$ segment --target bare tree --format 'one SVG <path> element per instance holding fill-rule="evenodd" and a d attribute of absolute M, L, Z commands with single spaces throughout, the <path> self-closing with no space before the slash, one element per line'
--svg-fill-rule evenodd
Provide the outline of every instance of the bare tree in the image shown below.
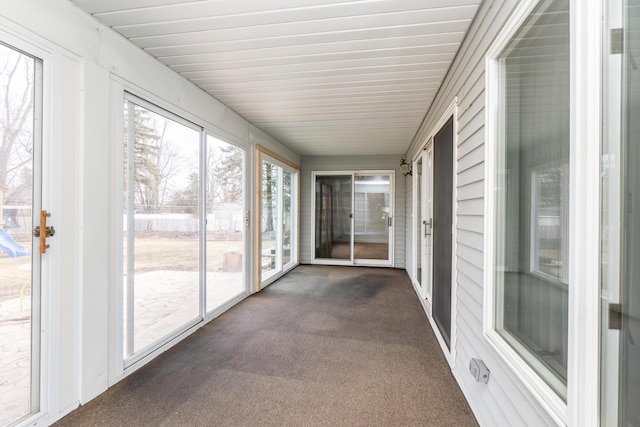
<path fill-rule="evenodd" d="M 10 203 L 23 204 L 30 203 L 31 197 L 32 162 L 33 156 L 33 118 L 34 96 L 34 59 L 6 47 L 0 45 L 0 185 L 6 188 L 5 201 Z"/>

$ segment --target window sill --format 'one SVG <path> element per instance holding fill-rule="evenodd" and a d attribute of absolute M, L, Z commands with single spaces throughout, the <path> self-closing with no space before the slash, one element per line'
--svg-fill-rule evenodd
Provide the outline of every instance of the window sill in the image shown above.
<path fill-rule="evenodd" d="M 560 425 L 567 425 L 568 415 L 568 409 L 566 401 L 556 393 L 526 361 L 523 357 L 514 350 L 509 342 L 495 330 L 486 330 L 484 335 L 490 345 L 507 366 L 511 370 L 549 415 Z"/>

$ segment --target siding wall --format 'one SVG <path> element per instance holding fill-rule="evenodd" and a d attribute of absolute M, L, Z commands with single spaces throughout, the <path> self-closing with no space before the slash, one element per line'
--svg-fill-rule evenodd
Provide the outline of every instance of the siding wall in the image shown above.
<path fill-rule="evenodd" d="M 455 211 L 457 237 L 455 245 L 457 267 L 454 280 L 457 287 L 457 303 L 452 321 L 457 323 L 457 340 L 454 340 L 455 354 L 452 370 L 481 425 L 485 426 L 526 425 L 534 426 L 555 425 L 554 421 L 488 343 L 483 334 L 483 273 L 484 218 L 485 94 L 485 53 L 511 14 L 518 2 L 514 0 L 502 1 L 487 0 L 481 6 L 474 22 L 424 122 L 414 140 L 406 158 L 413 158 L 417 150 L 434 131 L 435 125 L 457 96 L 458 100 L 457 146 L 454 154 L 456 158 L 457 192 Z M 470 358 L 482 358 L 492 373 L 488 384 L 476 383 L 468 371 Z M 406 240 L 411 245 L 412 226 L 411 215 L 412 210 L 411 187 L 407 185 L 407 223 Z M 412 248 L 407 251 L 406 265 L 411 266 Z"/>
<path fill-rule="evenodd" d="M 406 259 L 405 246 L 405 180 L 399 168 L 401 156 L 353 156 L 301 157 L 300 196 L 300 227 L 301 231 L 300 242 L 300 263 L 305 264 L 311 263 L 312 257 L 311 241 L 313 228 L 311 222 L 311 206 L 313 194 L 311 179 L 312 172 L 319 171 L 395 170 L 395 211 L 393 216 L 395 225 L 394 245 L 395 247 L 394 268 L 404 268 Z"/>

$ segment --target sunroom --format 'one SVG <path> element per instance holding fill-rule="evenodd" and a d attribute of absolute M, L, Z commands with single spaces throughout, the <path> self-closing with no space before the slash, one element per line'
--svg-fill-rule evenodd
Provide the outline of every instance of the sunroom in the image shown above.
<path fill-rule="evenodd" d="M 640 426 L 640 291 L 638 283 L 640 176 L 633 165 L 639 155 L 635 115 L 640 107 L 638 0 L 612 0 L 279 0 L 270 2 L 210 0 L 27 0 L 1 2 L 0 27 L 0 425 L 50 425 L 89 402 L 252 297 L 303 268 L 366 269 L 371 278 L 401 274 L 420 308 L 456 382 L 479 425 Z"/>

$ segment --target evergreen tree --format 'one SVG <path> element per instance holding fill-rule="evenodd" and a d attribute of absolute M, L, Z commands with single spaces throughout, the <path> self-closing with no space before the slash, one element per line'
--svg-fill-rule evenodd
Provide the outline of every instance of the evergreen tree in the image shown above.
<path fill-rule="evenodd" d="M 181 190 L 175 191 L 171 197 L 171 203 L 179 212 L 184 213 L 197 214 L 199 210 L 198 208 L 199 194 L 199 173 L 195 171 L 190 174 L 187 186 Z"/>
<path fill-rule="evenodd" d="M 214 209 L 224 203 L 236 203 L 241 204 L 243 200 L 243 177 L 244 159 L 243 150 L 228 144 L 222 144 L 215 146 L 208 146 L 207 163 L 208 167 L 207 174 L 208 178 L 207 199 L 209 206 Z"/>
<path fill-rule="evenodd" d="M 135 187 L 134 191 L 136 208 L 146 213 L 158 213 L 165 207 L 165 203 L 172 193 L 172 179 L 176 174 L 183 163 L 183 159 L 178 150 L 169 140 L 165 138 L 167 129 L 171 122 L 170 120 L 139 106 L 125 102 L 125 136 L 124 140 L 125 160 L 125 167 L 127 167 L 128 133 L 128 116 L 127 109 L 132 105 L 134 109 L 134 135 L 135 139 L 134 152 L 134 179 Z"/>

